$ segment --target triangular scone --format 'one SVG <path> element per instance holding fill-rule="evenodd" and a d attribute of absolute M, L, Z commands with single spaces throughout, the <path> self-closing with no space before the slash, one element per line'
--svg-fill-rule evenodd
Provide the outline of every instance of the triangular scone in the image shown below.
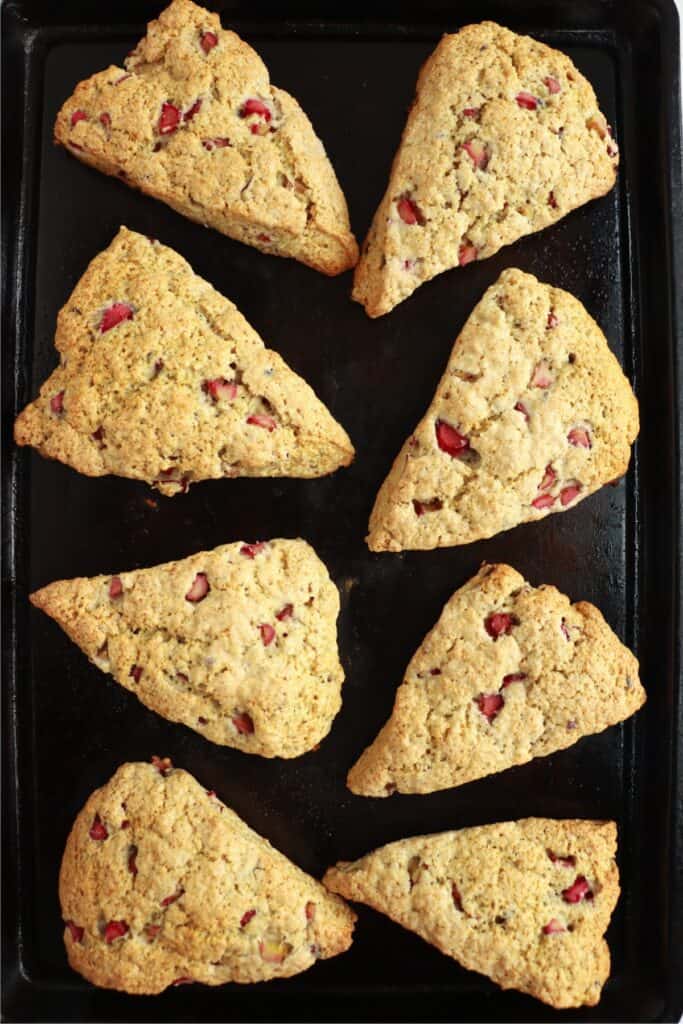
<path fill-rule="evenodd" d="M 336 623 L 340 599 L 325 567 L 311 547 L 303 540 L 275 540 L 253 544 L 233 543 L 155 567 L 106 576 L 57 581 L 30 595 L 32 603 L 53 618 L 97 667 L 110 674 L 145 705 L 171 721 L 182 722 L 211 741 L 268 757 L 296 757 L 311 749 L 326 736 L 341 705 L 342 668 L 338 657 Z"/>
<path fill-rule="evenodd" d="M 450 598 L 437 622 L 412 659 L 397 693 L 391 718 L 348 774 L 348 787 L 358 795 L 384 797 L 394 792 L 426 793 L 457 786 L 568 747 L 587 735 L 599 732 L 633 714 L 646 700 L 636 657 L 616 638 L 597 608 L 586 602 L 574 603 L 552 586 L 531 587 L 515 569 L 503 564 L 486 566 Z"/>
<path fill-rule="evenodd" d="M 267 348 L 236 307 L 193 271 L 187 262 L 171 249 L 122 227 L 110 246 L 93 260 L 58 316 L 55 343 L 61 363 L 41 388 L 40 396 L 21 413 L 15 424 L 15 439 L 92 477 L 110 474 L 146 481 L 168 496 L 185 490 L 192 481 L 241 476 L 318 477 L 350 463 L 355 454 L 350 439 L 305 381 L 296 375 L 277 353 Z"/>
<path fill-rule="evenodd" d="M 342 863 L 328 870 L 323 881 L 328 888 L 344 897 L 368 904 L 426 940 L 470 970 L 485 974 L 503 989 L 517 989 L 558 1008 L 597 1004 L 610 970 L 610 952 L 603 937 L 620 894 L 616 860 L 616 825 L 612 822 L 531 818 L 402 840 L 383 847 L 353 863 Z"/>
<path fill-rule="evenodd" d="M 416 94 L 391 171 L 388 188 L 376 213 L 356 270 L 353 295 L 371 317 L 384 315 L 426 281 L 447 269 L 493 255 L 503 246 L 554 223 L 575 208 L 609 191 L 615 182 L 618 152 L 591 86 L 566 55 L 528 37 L 518 35 L 489 21 L 444 37 L 420 72 Z"/>
<path fill-rule="evenodd" d="M 402 448 L 380 490 L 370 518 L 368 544 L 373 551 L 434 548 L 468 543 L 568 508 L 626 472 L 639 424 L 637 401 L 601 330 L 576 298 L 517 269 L 505 270 L 476 306 L 455 343 L 446 370 L 425 416 Z"/>
<path fill-rule="evenodd" d="M 291 976 L 307 969 L 317 960 L 339 955 L 351 946 L 355 914 L 339 899 L 282 855 L 187 773 L 173 768 L 168 759 L 153 758 L 154 764 L 125 763 L 105 786 L 93 792 L 72 827 L 62 861 L 59 886 L 66 948 L 70 965 L 97 986 L 139 994 L 156 994 L 171 985 L 198 982 L 212 986 L 232 982 L 248 983 Z"/>
<path fill-rule="evenodd" d="M 84 162 L 164 202 L 183 215 L 266 252 L 294 258 L 329 275 L 337 274 L 355 265 L 359 250 L 350 229 L 346 202 L 322 144 L 305 113 L 291 96 L 271 85 L 267 69 L 256 52 L 234 33 L 221 28 L 219 17 L 187 0 L 173 0 L 125 61 L 125 70 L 114 65 L 79 84 L 57 115 L 54 138 Z"/>

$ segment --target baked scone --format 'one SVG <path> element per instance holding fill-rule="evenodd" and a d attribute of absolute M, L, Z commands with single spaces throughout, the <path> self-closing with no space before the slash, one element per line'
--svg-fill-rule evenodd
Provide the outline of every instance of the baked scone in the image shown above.
<path fill-rule="evenodd" d="M 186 490 L 192 481 L 241 476 L 319 477 L 351 463 L 355 452 L 348 436 L 311 389 L 261 339 L 235 306 L 193 271 L 187 262 L 172 249 L 123 227 L 108 248 L 94 258 L 58 316 L 55 343 L 61 362 L 41 388 L 40 396 L 17 417 L 14 439 L 89 476 L 116 475 L 145 481 L 168 496 Z"/>
<path fill-rule="evenodd" d="M 221 28 L 219 16 L 185 0 L 172 0 L 125 61 L 125 68 L 112 66 L 81 83 L 59 111 L 55 126 L 55 140 L 84 162 L 164 202 L 183 215 L 270 254 L 292 257 L 328 275 L 338 274 L 355 265 L 359 250 L 350 228 L 346 202 L 322 144 L 305 113 L 289 94 L 271 85 L 267 69 L 256 52 L 233 32 Z"/>
<path fill-rule="evenodd" d="M 368 544 L 372 551 L 422 550 L 468 543 L 567 509 L 626 472 L 639 425 L 638 403 L 600 328 L 575 297 L 516 269 L 505 270 L 472 312 L 455 343 L 444 374 L 426 414 L 402 448 L 380 490 L 370 518 Z"/>
<path fill-rule="evenodd" d="M 421 284 L 448 269 L 491 256 L 503 246 L 555 222 L 580 205 L 608 192 L 615 182 L 619 153 L 591 86 L 566 55 L 526 36 L 518 35 L 494 23 L 485 21 L 444 37 L 420 71 L 416 94 L 390 174 L 388 186 L 363 246 L 354 281 L 353 296 L 372 318 L 387 313 Z"/>
<path fill-rule="evenodd" d="M 610 952 L 603 937 L 620 894 L 616 860 L 616 825 L 612 822 L 531 818 L 400 840 L 383 847 L 353 863 L 343 862 L 327 871 L 323 881 L 328 888 L 346 898 L 366 903 L 416 934 L 468 969 L 485 974 L 503 989 L 518 989 L 558 1009 L 597 1004 L 610 970 Z"/>
<path fill-rule="evenodd" d="M 129 763 L 122 765 L 108 783 L 91 795 L 72 826 L 62 861 L 59 886 L 66 949 L 70 965 L 93 984 L 137 994 L 156 994 L 173 985 L 196 982 L 214 986 L 230 982 L 247 983 L 287 977 L 308 969 L 315 961 L 340 954 L 350 947 L 356 914 L 281 854 L 186 772 L 173 769 L 169 759 L 154 758 L 153 764 Z"/>
<path fill-rule="evenodd" d="M 427 793 L 460 785 L 555 752 L 623 720 L 639 709 L 647 698 L 639 679 L 638 661 L 610 629 L 599 610 L 587 602 L 574 603 L 552 586 L 531 587 L 510 565 L 486 565 L 448 600 L 440 617 L 411 660 L 397 693 L 391 717 L 348 774 L 348 786 L 356 795 L 386 797 L 394 792 Z"/>
<path fill-rule="evenodd" d="M 155 567 L 105 576 L 57 581 L 30 595 L 31 603 L 54 619 L 97 667 L 108 673 L 148 707 L 169 720 L 185 724 L 213 742 L 267 757 L 296 757 L 315 747 L 328 733 L 341 704 L 341 688 L 344 676 L 338 657 L 336 624 L 340 595 L 315 551 L 303 540 L 274 540 L 255 544 L 233 543 Z"/>

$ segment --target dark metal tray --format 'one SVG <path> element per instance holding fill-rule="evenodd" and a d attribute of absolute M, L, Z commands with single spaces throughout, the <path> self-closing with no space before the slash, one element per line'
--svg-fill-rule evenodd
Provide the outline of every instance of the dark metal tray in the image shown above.
<path fill-rule="evenodd" d="M 680 958 L 683 946 L 679 660 L 679 467 L 682 249 L 678 29 L 673 1 L 544 0 L 396 3 L 386 19 L 379 5 L 344 5 L 343 18 L 304 12 L 271 17 L 261 4 L 210 3 L 263 54 L 275 82 L 298 97 L 329 149 L 361 239 L 382 193 L 420 65 L 443 32 L 489 16 L 565 50 L 594 84 L 623 151 L 618 185 L 611 194 L 481 263 L 438 277 L 384 319 L 372 322 L 349 298 L 350 276 L 329 280 L 293 262 L 270 258 L 204 229 L 79 163 L 50 142 L 55 112 L 78 80 L 123 57 L 162 5 L 138 0 L 11 0 L 5 3 L 5 343 L 5 678 L 4 925 L 5 1019 L 20 1021 L 452 1020 L 541 1021 L 561 1016 L 529 998 L 500 991 L 377 914 L 362 908 L 352 951 L 289 981 L 248 987 L 174 989 L 153 1000 L 94 990 L 66 966 L 56 888 L 59 861 L 70 824 L 89 793 L 124 761 L 170 754 L 296 862 L 319 877 L 328 864 L 403 836 L 528 815 L 610 817 L 619 822 L 623 895 L 608 934 L 613 972 L 597 1009 L 564 1013 L 567 1020 L 676 1021 L 683 1007 Z M 240 308 L 257 330 L 312 384 L 355 439 L 359 455 L 351 469 L 318 481 L 229 480 L 206 483 L 150 509 L 147 487 L 113 477 L 93 481 L 11 445 L 11 421 L 54 365 L 54 318 L 90 259 L 108 244 L 120 224 L 155 236 L 175 249 Z M 457 332 L 486 287 L 508 266 L 518 266 L 577 294 L 604 329 L 640 397 L 643 427 L 628 477 L 566 513 L 462 549 L 372 556 L 362 541 L 372 500 L 398 448 L 427 405 Z M 347 675 L 343 709 L 320 750 L 291 762 L 270 762 L 219 747 L 155 715 L 89 663 L 50 620 L 28 606 L 27 592 L 54 579 L 150 565 L 232 540 L 301 535 L 314 544 L 341 589 L 340 644 Z M 650 700 L 637 718 L 553 756 L 448 792 L 380 801 L 355 798 L 344 787 L 345 772 L 386 717 L 406 663 L 452 592 L 485 560 L 509 560 L 534 583 L 548 582 L 599 605 L 615 630 L 639 655 Z"/>

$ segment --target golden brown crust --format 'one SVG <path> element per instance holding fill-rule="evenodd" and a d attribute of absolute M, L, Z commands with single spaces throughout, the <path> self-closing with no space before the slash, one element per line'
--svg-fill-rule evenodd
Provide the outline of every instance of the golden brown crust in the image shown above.
<path fill-rule="evenodd" d="M 159 769 L 149 764 L 123 764 L 109 782 L 91 795 L 72 827 L 63 857 L 59 886 L 66 949 L 71 966 L 95 985 L 138 994 L 156 994 L 172 984 L 196 982 L 215 986 L 230 981 L 244 983 L 287 977 L 307 969 L 318 959 L 335 956 L 350 947 L 355 917 L 351 910 L 249 828 L 234 812 L 184 771 Z"/>
<path fill-rule="evenodd" d="M 183 215 L 266 252 L 297 259 L 326 274 L 338 274 L 356 264 L 358 249 L 350 228 L 345 200 L 323 147 L 306 115 L 292 97 L 271 85 L 267 69 L 255 51 L 234 33 L 221 28 L 219 17 L 187 0 L 172 0 L 125 62 L 126 70 L 113 66 L 80 83 L 59 112 L 55 126 L 55 140 L 84 162 L 163 201 Z M 262 104 L 251 114 L 244 106 L 249 100 Z"/>
<path fill-rule="evenodd" d="M 610 969 L 609 949 L 603 938 L 620 892 L 616 860 L 616 825 L 612 822 L 531 818 L 396 841 L 353 863 L 341 863 L 327 871 L 323 883 L 333 892 L 371 906 L 418 935 L 467 968 L 485 974 L 504 989 L 516 988 L 558 1008 L 597 1004 Z"/>

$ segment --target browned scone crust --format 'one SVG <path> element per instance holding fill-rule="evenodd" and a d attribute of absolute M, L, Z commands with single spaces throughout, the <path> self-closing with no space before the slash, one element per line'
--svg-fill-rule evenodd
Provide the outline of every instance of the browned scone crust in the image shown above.
<path fill-rule="evenodd" d="M 322 144 L 305 113 L 289 94 L 271 85 L 267 69 L 256 52 L 233 32 L 221 28 L 219 16 L 187 0 L 172 0 L 125 61 L 125 70 L 114 65 L 80 83 L 57 115 L 54 138 L 80 160 L 164 202 L 185 216 L 268 253 L 294 258 L 328 275 L 338 274 L 355 265 L 359 250 L 350 228 L 346 202 Z M 251 99 L 268 113 L 249 112 L 245 105 Z"/>
<path fill-rule="evenodd" d="M 645 703 L 646 695 L 639 679 L 638 661 L 610 629 L 599 610 L 587 602 L 574 603 L 552 586 L 531 587 L 512 566 L 487 564 L 449 599 L 438 621 L 411 660 L 397 694 L 391 717 L 348 774 L 348 787 L 357 795 L 385 797 L 393 793 L 426 793 L 457 786 L 568 747 L 587 735 L 597 733 L 629 717 Z"/>
<path fill-rule="evenodd" d="M 319 477 L 351 463 L 354 453 L 350 439 L 305 381 L 296 375 L 277 353 L 267 348 L 236 307 L 197 274 L 179 254 L 158 242 L 122 227 L 108 248 L 94 258 L 58 316 L 55 343 L 61 362 L 41 388 L 40 396 L 17 417 L 14 439 L 89 476 L 117 475 L 145 481 L 168 496 L 186 490 L 192 481 L 243 476 Z"/>
<path fill-rule="evenodd" d="M 471 314 L 453 347 L 448 364 L 425 416 L 403 446 L 377 496 L 369 524 L 368 546 L 375 552 L 433 548 L 468 543 L 569 508 L 625 473 L 628 467 L 631 446 L 639 431 L 638 403 L 602 331 L 575 297 L 516 269 L 509 269 L 489 288 Z M 452 431 L 461 437 L 462 451 L 447 450 Z"/>
<path fill-rule="evenodd" d="M 616 862 L 616 825 L 612 822 L 531 818 L 402 840 L 383 847 L 353 863 L 342 862 L 327 872 L 323 881 L 328 888 L 346 898 L 366 903 L 415 933 L 467 968 L 487 975 L 503 989 L 518 989 L 558 1009 L 597 1004 L 610 970 L 609 948 L 603 938 L 620 893 Z"/>
<path fill-rule="evenodd" d="M 171 769 L 157 759 L 157 765 L 130 762 L 121 766 L 109 782 L 91 795 L 72 827 L 63 856 L 59 884 L 66 950 L 71 967 L 97 986 L 138 994 L 157 994 L 170 985 L 193 982 L 216 986 L 231 981 L 245 983 L 288 977 L 309 968 L 316 961 L 340 954 L 350 947 L 356 914 L 281 854 L 186 772 Z"/>
<path fill-rule="evenodd" d="M 57 581 L 32 594 L 30 601 L 56 621 L 97 667 L 108 673 L 148 707 L 169 720 L 185 724 L 213 742 L 267 757 L 296 757 L 315 747 L 328 733 L 341 704 L 341 689 L 344 677 L 337 646 L 338 591 L 312 547 L 302 540 L 274 540 L 256 545 L 233 543 L 155 567 L 112 575 Z"/>
<path fill-rule="evenodd" d="M 592 88 L 566 55 L 526 36 L 518 35 L 490 21 L 444 36 L 420 72 L 416 94 L 392 168 L 387 190 L 374 218 L 355 273 L 353 296 L 372 318 L 387 313 L 424 282 L 447 269 L 495 254 L 501 247 L 553 223 L 577 207 L 609 191 L 615 182 L 619 154 Z"/>

